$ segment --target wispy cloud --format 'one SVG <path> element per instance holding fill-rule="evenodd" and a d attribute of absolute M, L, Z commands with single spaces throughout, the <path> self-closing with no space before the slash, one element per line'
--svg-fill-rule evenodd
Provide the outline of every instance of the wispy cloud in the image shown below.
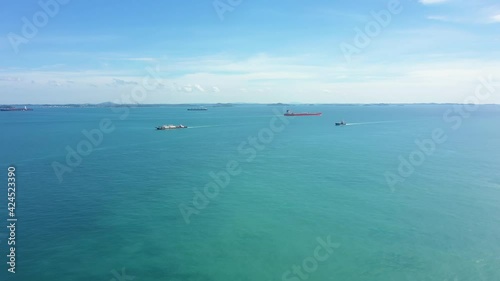
<path fill-rule="evenodd" d="M 131 58 L 122 58 L 111 59 L 109 60 L 114 60 L 131 61 L 137 61 L 148 62 L 152 62 L 157 60 L 156 58 L 148 57 L 135 57 Z"/>
<path fill-rule="evenodd" d="M 150 103 L 172 102 L 176 103 L 201 101 L 214 102 L 214 101 L 277 102 L 299 101 L 304 102 L 428 102 L 460 101 L 457 97 L 474 83 L 476 78 L 484 73 L 500 76 L 499 67 L 500 61 L 464 60 L 447 57 L 443 58 L 439 57 L 411 64 L 407 63 L 367 62 L 356 65 L 334 65 L 329 63 L 313 64 L 307 59 L 290 58 L 259 54 L 245 59 L 222 57 L 215 64 L 213 57 L 204 58 L 200 57 L 164 62 L 169 65 L 168 70 L 159 74 L 167 88 L 150 94 Z M 111 70 L 107 72 L 89 70 L 85 76 L 80 72 L 51 71 L 45 70 L 27 71 L 4 77 L 0 81 L 5 86 L 16 85 L 20 94 L 35 89 L 40 92 L 63 96 L 68 93 L 85 93 L 83 101 L 99 102 L 110 100 L 122 93 L 126 87 L 132 87 L 141 80 L 142 76 L 122 76 Z M 201 71 L 193 67 L 195 63 L 204 66 Z M 214 81 L 225 81 L 221 89 Z M 384 96 L 367 94 L 384 91 Z M 33 80 L 39 82 L 36 86 L 28 82 Z M 6 77 L 20 78 L 20 80 Z"/>
<path fill-rule="evenodd" d="M 121 79 L 114 78 L 112 83 L 111 86 L 122 86 L 133 85 L 137 85 L 138 83 L 134 81 L 130 81 Z"/>
<path fill-rule="evenodd" d="M 430 15 L 426 17 L 428 18 L 427 19 L 435 21 L 443 22 L 448 23 L 472 23 L 481 24 L 485 21 L 481 21 L 479 16 L 473 16 L 463 17 L 456 15 L 445 16 L 443 15 Z"/>
<path fill-rule="evenodd" d="M 439 15 L 431 15 L 426 17 L 428 18 L 427 19 L 439 21 L 448 22 L 454 21 L 452 20 L 448 17 Z"/>
<path fill-rule="evenodd" d="M 0 77 L 0 81 L 10 81 L 8 82 L 17 81 L 22 81 L 22 79 L 18 77 Z"/>
<path fill-rule="evenodd" d="M 103 34 L 83 35 L 72 35 L 64 34 L 66 35 L 50 36 L 43 36 L 37 37 L 37 42 L 41 43 L 57 45 L 77 44 L 90 43 L 97 43 L 110 42 L 115 41 L 121 39 L 121 37 L 116 35 Z"/>
<path fill-rule="evenodd" d="M 420 3 L 428 6 L 429 11 L 435 11 L 439 10 L 439 14 L 432 14 L 427 16 L 426 19 L 451 23 L 472 24 L 491 24 L 500 22 L 500 6 L 493 0 L 476 1 L 454 0 L 419 0 Z M 434 4 L 446 3 L 449 4 L 443 7 L 435 5 Z"/>
<path fill-rule="evenodd" d="M 59 81 L 54 80 L 50 80 L 46 83 L 50 86 L 53 87 L 59 87 L 63 84 Z"/>
<path fill-rule="evenodd" d="M 440 3 L 448 2 L 450 0 L 419 0 L 419 2 L 425 5 L 439 4 Z"/>

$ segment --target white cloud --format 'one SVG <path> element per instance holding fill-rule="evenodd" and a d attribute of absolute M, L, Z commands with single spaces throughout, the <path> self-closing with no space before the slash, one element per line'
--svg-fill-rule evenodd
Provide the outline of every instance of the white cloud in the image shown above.
<path fill-rule="evenodd" d="M 189 93 L 193 91 L 193 89 L 191 85 L 188 85 L 181 87 L 181 91 L 183 91 Z"/>
<path fill-rule="evenodd" d="M 156 61 L 157 59 L 149 57 L 138 57 L 134 58 L 120 58 L 115 60 L 132 61 L 136 61 L 149 62 Z"/>
<path fill-rule="evenodd" d="M 50 86 L 55 87 L 59 87 L 63 84 L 61 82 L 54 80 L 50 80 L 46 83 Z"/>
<path fill-rule="evenodd" d="M 205 92 L 205 90 L 201 85 L 197 84 L 194 85 L 194 86 L 197 90 L 201 92 Z"/>
<path fill-rule="evenodd" d="M 426 18 L 432 20 L 448 22 L 451 21 L 448 17 L 444 16 L 436 15 L 431 15 Z"/>
<path fill-rule="evenodd" d="M 121 79 L 114 78 L 112 83 L 111 86 L 120 86 L 133 85 L 137 85 L 138 83 L 134 81 L 129 81 Z"/>
<path fill-rule="evenodd" d="M 0 77 L 0 81 L 21 81 L 21 78 L 17 77 Z"/>
<path fill-rule="evenodd" d="M 440 6 L 435 4 L 450 3 L 443 8 L 439 7 L 440 11 L 439 14 L 432 14 L 427 16 L 427 19 L 446 22 L 455 23 L 482 24 L 491 24 L 500 22 L 500 7 L 495 0 L 472 1 L 462 0 L 419 0 L 420 3 L 427 6 Z"/>
<path fill-rule="evenodd" d="M 448 2 L 450 0 L 419 0 L 419 2 L 425 5 L 439 4 L 440 3 Z"/>
<path fill-rule="evenodd" d="M 171 90 L 157 89 L 148 93 L 148 100 L 144 103 L 235 102 L 290 102 L 294 101 L 307 103 L 318 102 L 330 103 L 375 102 L 460 102 L 463 96 L 474 90 L 478 76 L 489 74 L 500 78 L 500 60 L 464 60 L 451 55 L 440 56 L 438 52 L 437 56 L 418 61 L 399 63 L 395 61 L 371 62 L 363 62 L 352 64 L 334 64 L 328 60 L 321 63 L 313 58 L 296 56 L 290 57 L 257 56 L 244 59 L 236 59 L 231 57 L 178 59 L 164 62 L 169 67 L 159 73 L 160 82 Z M 141 82 L 146 73 L 121 73 L 124 69 L 102 71 L 92 70 L 74 72 L 45 70 L 0 70 L 0 89 L 0 90 L 33 103 L 74 103 L 101 102 L 114 100 L 134 85 Z M 45 95 L 32 96 L 23 94 L 36 91 Z M 490 101 L 500 103 L 500 99 L 496 97 Z M 122 87 L 109 87 L 111 82 Z M 216 85 L 215 81 L 224 81 L 222 85 Z M 33 80 L 39 82 L 35 85 L 28 83 Z"/>

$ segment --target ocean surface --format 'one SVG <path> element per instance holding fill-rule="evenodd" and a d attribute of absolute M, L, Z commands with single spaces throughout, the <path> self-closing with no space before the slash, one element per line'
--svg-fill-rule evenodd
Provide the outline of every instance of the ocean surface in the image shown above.
<path fill-rule="evenodd" d="M 210 107 L 206 112 L 189 112 L 183 107 L 130 108 L 128 112 L 102 108 L 36 108 L 31 112 L 0 112 L 0 196 L 2 225 L 0 235 L 0 280 L 39 281 L 69 280 L 80 281 L 225 281 L 310 280 L 369 281 L 414 280 L 424 281 L 500 280 L 500 106 L 482 106 L 470 109 L 449 105 L 364 106 L 300 105 L 288 107 L 294 111 L 324 112 L 321 117 L 276 117 L 275 111 L 282 113 L 286 108 L 279 106 L 238 105 L 233 107 Z M 16 274 L 7 272 L 7 170 L 12 164 L 16 169 Z M 185 124 L 189 129 L 156 132 L 154 127 L 163 124 Z M 343 119 L 350 125 L 337 128 L 334 123 Z M 83 130 L 94 133 L 93 145 Z"/>

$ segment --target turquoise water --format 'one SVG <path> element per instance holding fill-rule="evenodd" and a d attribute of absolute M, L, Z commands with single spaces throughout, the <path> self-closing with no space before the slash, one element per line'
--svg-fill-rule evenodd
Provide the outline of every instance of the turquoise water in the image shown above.
<path fill-rule="evenodd" d="M 110 109 L 39 108 L 32 112 L 1 112 L 0 117 L 0 147 L 2 194 L 2 220 L 6 224 L 6 198 L 7 166 L 16 166 L 17 199 L 16 274 L 7 273 L 7 232 L 5 226 L 0 234 L 2 280 L 133 280 L 139 281 L 218 280 L 306 280 L 305 276 L 287 272 L 297 265 L 308 280 L 450 280 L 500 280 L 500 107 L 482 106 L 454 130 L 457 120 L 447 122 L 442 116 L 452 105 L 407 106 L 293 106 L 294 111 L 322 111 L 322 117 L 295 117 L 275 120 L 273 109 L 283 111 L 282 107 L 242 106 L 211 109 L 206 112 L 187 112 L 183 107 L 133 108 L 124 120 Z M 388 171 L 398 175 L 399 155 L 406 158 L 417 149 L 416 140 L 429 139 L 436 128 L 441 128 L 447 137 L 408 177 L 391 188 L 384 177 Z M 61 183 L 51 167 L 54 161 L 66 166 L 66 146 L 77 149 L 77 145 L 86 139 L 81 130 L 97 129 L 102 118 L 109 118 L 114 129 L 75 166 L 63 174 Z M 230 183 L 186 222 L 179 209 L 180 204 L 193 207 L 194 189 L 200 191 L 213 180 L 208 173 L 226 171 L 226 164 L 237 162 L 239 174 L 230 177 Z M 321 238 L 326 241 L 328 236 L 338 247 L 312 269 L 304 272 L 303 261 L 313 256 Z M 154 126 L 166 123 L 188 125 L 190 129 L 170 131 L 155 131 Z M 241 144 L 262 133 L 267 144 L 258 140 L 259 149 L 252 160 L 250 144 Z M 272 139 L 268 135 L 272 119 L 282 131 L 274 130 Z M 336 128 L 333 123 L 343 118 L 351 125 Z M 115 278 L 124 267 L 127 278 Z"/>

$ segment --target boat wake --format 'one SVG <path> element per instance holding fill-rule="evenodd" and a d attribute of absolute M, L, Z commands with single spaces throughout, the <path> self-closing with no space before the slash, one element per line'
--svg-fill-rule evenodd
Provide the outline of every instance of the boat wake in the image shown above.
<path fill-rule="evenodd" d="M 365 125 L 376 124 L 389 123 L 393 123 L 397 121 L 379 121 L 377 122 L 365 122 L 351 123 L 347 123 L 346 126 L 357 125 Z"/>
<path fill-rule="evenodd" d="M 194 126 L 188 126 L 188 129 L 199 128 L 203 128 L 220 127 L 226 127 L 243 126 L 249 125 L 262 124 L 260 123 L 241 123 L 237 124 L 226 124 L 212 125 Z"/>
<path fill-rule="evenodd" d="M 204 126 L 188 126 L 187 130 L 188 129 L 192 129 L 203 128 L 218 127 L 223 126 L 221 125 L 206 125 Z"/>

